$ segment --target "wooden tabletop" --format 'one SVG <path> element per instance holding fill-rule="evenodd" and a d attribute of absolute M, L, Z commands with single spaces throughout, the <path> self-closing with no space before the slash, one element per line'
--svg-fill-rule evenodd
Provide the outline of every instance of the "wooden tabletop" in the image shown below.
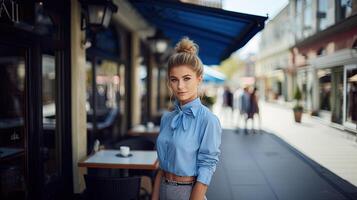
<path fill-rule="evenodd" d="M 120 151 L 118 150 L 101 150 L 96 153 L 92 155 L 77 164 L 80 167 L 95 168 L 118 169 L 138 169 L 155 170 L 158 168 L 157 151 L 135 151 L 133 150 L 129 152 L 133 155 L 129 157 L 121 157 L 117 156 Z"/>

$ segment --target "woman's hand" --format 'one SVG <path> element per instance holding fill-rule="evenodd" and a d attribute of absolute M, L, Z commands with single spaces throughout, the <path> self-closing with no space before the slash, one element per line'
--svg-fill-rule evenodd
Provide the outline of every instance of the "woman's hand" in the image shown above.
<path fill-rule="evenodd" d="M 152 190 L 152 195 L 151 200 L 159 200 L 159 196 L 160 186 L 162 174 L 162 170 L 159 169 L 155 178 L 153 192 Z"/>
<path fill-rule="evenodd" d="M 204 200 L 205 194 L 208 188 L 208 186 L 197 181 L 195 184 L 191 193 L 190 200 Z"/>

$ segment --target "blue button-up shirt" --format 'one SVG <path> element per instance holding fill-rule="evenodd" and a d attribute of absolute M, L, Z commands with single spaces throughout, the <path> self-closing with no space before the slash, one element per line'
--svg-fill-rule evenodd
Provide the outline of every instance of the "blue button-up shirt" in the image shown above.
<path fill-rule="evenodd" d="M 221 132 L 222 132 L 219 120 L 208 108 L 201 104 L 200 98 L 198 98 L 180 107 L 177 101 L 175 103 L 175 110 L 165 114 L 161 117 L 160 133 L 157 140 L 157 149 L 160 168 L 165 171 L 173 173 L 180 176 L 197 176 L 197 180 L 205 185 L 209 185 L 212 176 L 216 168 L 219 159 L 220 151 L 219 147 L 221 142 Z"/>

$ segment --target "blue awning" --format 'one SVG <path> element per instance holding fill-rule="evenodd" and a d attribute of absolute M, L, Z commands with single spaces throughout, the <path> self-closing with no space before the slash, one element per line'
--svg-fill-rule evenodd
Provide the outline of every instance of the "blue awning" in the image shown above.
<path fill-rule="evenodd" d="M 187 36 L 192 39 L 200 46 L 199 55 L 205 65 L 219 64 L 219 62 L 229 57 L 231 53 L 237 50 L 243 46 L 258 32 L 264 28 L 266 17 L 265 17 L 228 11 L 220 9 L 172 1 L 158 0 L 129 0 L 133 5 L 145 19 L 157 28 L 163 31 L 164 34 L 171 39 L 172 44 L 177 43 L 182 37 Z"/>

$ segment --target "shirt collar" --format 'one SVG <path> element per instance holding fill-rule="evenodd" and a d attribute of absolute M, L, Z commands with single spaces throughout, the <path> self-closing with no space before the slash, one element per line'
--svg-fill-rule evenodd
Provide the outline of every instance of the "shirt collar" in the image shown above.
<path fill-rule="evenodd" d="M 175 110 L 178 111 L 184 111 L 190 109 L 192 112 L 194 117 L 196 117 L 198 111 L 201 105 L 201 103 L 200 98 L 197 98 L 195 99 L 190 102 L 189 102 L 182 106 L 180 106 L 180 104 L 178 100 L 175 100 L 174 105 L 175 103 Z"/>

